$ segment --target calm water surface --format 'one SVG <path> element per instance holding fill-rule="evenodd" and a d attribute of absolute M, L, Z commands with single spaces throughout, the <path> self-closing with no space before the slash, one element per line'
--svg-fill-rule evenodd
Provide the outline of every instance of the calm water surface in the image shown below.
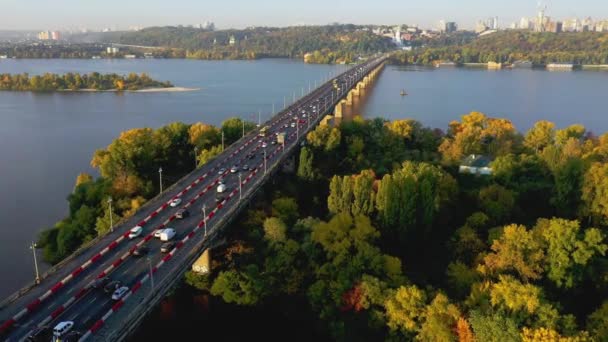
<path fill-rule="evenodd" d="M 281 108 L 285 98 L 290 99 L 330 73 L 344 69 L 340 66 L 308 65 L 295 61 L 276 59 L 258 61 L 131 60 L 0 60 L 0 73 L 20 73 L 113 72 L 124 74 L 131 72 L 147 72 L 154 79 L 171 81 L 177 86 L 201 88 L 197 91 L 180 93 L 79 93 L 45 94 L 0 92 L 0 220 L 3 224 L 0 228 L 0 298 L 12 292 L 33 278 L 32 254 L 27 247 L 41 229 L 50 226 L 67 214 L 66 196 L 72 189 L 77 174 L 84 171 L 94 173 L 89 164 L 93 151 L 106 146 L 123 130 L 139 127 L 158 127 L 174 121 L 219 124 L 228 117 L 236 116 L 255 121 L 260 109 L 264 120 L 268 119 L 274 102 L 276 110 Z M 351 111 L 368 117 L 381 116 L 389 119 L 414 118 L 429 126 L 446 129 L 448 122 L 470 111 L 482 111 L 489 115 L 512 119 L 519 130 L 527 130 L 536 120 L 545 119 L 556 122 L 560 127 L 580 122 L 598 134 L 608 130 L 605 101 L 608 72 L 554 72 L 526 70 L 500 71 L 494 72 L 466 69 L 430 69 L 387 67 L 376 83 Z M 410 95 L 402 97 L 398 94 L 404 88 Z"/>

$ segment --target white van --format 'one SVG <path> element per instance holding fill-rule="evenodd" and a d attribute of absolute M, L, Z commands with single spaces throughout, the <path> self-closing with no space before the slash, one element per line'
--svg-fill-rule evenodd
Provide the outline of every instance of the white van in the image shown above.
<path fill-rule="evenodd" d="M 175 229 L 171 228 L 167 228 L 163 230 L 163 231 L 160 235 L 160 240 L 163 241 L 168 241 L 172 239 L 176 234 L 176 233 Z"/>
<path fill-rule="evenodd" d="M 61 322 L 54 327 L 53 331 L 53 335 L 56 337 L 60 337 L 64 335 L 71 330 L 71 329 L 74 325 L 74 321 L 63 321 L 65 322 Z"/>

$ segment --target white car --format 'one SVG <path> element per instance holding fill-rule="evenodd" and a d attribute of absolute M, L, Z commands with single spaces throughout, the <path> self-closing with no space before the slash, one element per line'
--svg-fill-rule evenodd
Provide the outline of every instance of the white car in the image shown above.
<path fill-rule="evenodd" d="M 131 239 L 138 237 L 143 231 L 143 227 L 139 226 L 136 226 L 132 228 L 129 233 L 128 238 Z"/>
<path fill-rule="evenodd" d="M 157 229 L 154 233 L 154 237 L 156 238 L 160 238 L 161 235 L 164 230 L 164 228 L 160 228 L 162 229 Z"/>
<path fill-rule="evenodd" d="M 220 168 L 218 172 L 218 175 L 221 175 L 225 173 L 226 171 L 226 169 L 224 168 Z"/>
<path fill-rule="evenodd" d="M 230 170 L 231 173 L 237 173 L 239 169 L 237 165 L 234 165 Z"/>
<path fill-rule="evenodd" d="M 220 184 L 219 186 L 218 184 L 217 191 L 218 193 L 222 193 L 227 190 L 227 186 L 224 184 Z"/>
<path fill-rule="evenodd" d="M 112 300 L 119 300 L 125 296 L 125 295 L 129 290 L 130 289 L 126 286 L 119 287 L 121 288 L 116 289 L 112 295 Z"/>
<path fill-rule="evenodd" d="M 56 337 L 60 337 L 64 336 L 67 332 L 69 332 L 74 325 L 74 321 L 65 321 L 58 323 L 53 329 L 53 335 Z"/>
<path fill-rule="evenodd" d="M 177 198 L 173 199 L 170 203 L 171 208 L 172 207 L 176 207 L 183 201 L 179 198 Z"/>
<path fill-rule="evenodd" d="M 262 143 L 262 148 L 266 148 L 267 147 L 267 143 L 265 142 Z"/>
<path fill-rule="evenodd" d="M 296 123 L 294 122 L 292 122 L 290 126 L 292 127 L 290 128 L 295 128 L 296 127 Z"/>
<path fill-rule="evenodd" d="M 302 114 L 302 118 L 306 118 L 306 114 Z"/>

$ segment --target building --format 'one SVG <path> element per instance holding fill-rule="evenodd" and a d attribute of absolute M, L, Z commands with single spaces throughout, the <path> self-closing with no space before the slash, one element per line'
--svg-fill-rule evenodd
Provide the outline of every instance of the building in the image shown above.
<path fill-rule="evenodd" d="M 59 31 L 52 31 L 51 34 L 50 39 L 55 40 L 59 40 L 61 39 L 61 35 Z"/>
<path fill-rule="evenodd" d="M 38 39 L 41 40 L 47 40 L 51 39 L 51 32 L 49 31 L 42 31 L 38 33 Z"/>
<path fill-rule="evenodd" d="M 533 24 L 531 20 L 530 19 L 526 17 L 522 17 L 520 20 L 519 24 L 519 28 L 522 29 L 529 30 L 533 28 Z"/>
<path fill-rule="evenodd" d="M 444 20 L 440 20 L 439 25 L 439 31 L 443 33 L 448 33 L 455 32 L 457 29 L 457 24 L 454 22 L 447 22 Z"/>
<path fill-rule="evenodd" d="M 562 32 L 562 26 L 563 28 L 562 22 L 553 22 L 551 21 L 547 23 L 545 27 L 545 32 L 559 33 Z"/>
<path fill-rule="evenodd" d="M 475 33 L 479 34 L 489 29 L 485 22 L 481 21 L 478 21 L 476 25 L 475 32 Z"/>
<path fill-rule="evenodd" d="M 119 52 L 119 48 L 115 47 L 107 47 L 106 52 L 109 54 L 115 54 Z"/>
<path fill-rule="evenodd" d="M 203 30 L 214 31 L 215 29 L 215 23 L 208 21 L 203 22 L 205 23 L 199 24 L 199 28 Z"/>
<path fill-rule="evenodd" d="M 498 17 L 494 17 L 490 19 L 491 21 L 491 23 L 490 28 L 494 30 L 498 30 Z"/>
<path fill-rule="evenodd" d="M 137 58 L 137 56 L 133 54 L 128 54 L 124 55 L 124 58 L 127 59 L 133 59 Z"/>
<path fill-rule="evenodd" d="M 234 46 L 236 43 L 236 39 L 234 35 L 232 35 L 230 36 L 229 45 Z"/>
<path fill-rule="evenodd" d="M 397 46 L 401 46 L 403 43 L 401 39 L 401 29 L 400 27 L 396 27 L 394 31 L 394 34 L 393 41 Z"/>
<path fill-rule="evenodd" d="M 569 71 L 574 69 L 574 65 L 573 64 L 565 63 L 552 63 L 546 65 L 547 70 L 558 71 Z"/>
<path fill-rule="evenodd" d="M 501 69 L 503 68 L 503 64 L 499 62 L 488 62 L 487 65 L 488 69 L 492 70 L 496 70 Z"/>
<path fill-rule="evenodd" d="M 477 175 L 490 175 L 493 173 L 493 169 L 490 166 L 491 160 L 489 157 L 482 155 L 471 154 L 462 161 L 459 167 L 459 172 Z"/>

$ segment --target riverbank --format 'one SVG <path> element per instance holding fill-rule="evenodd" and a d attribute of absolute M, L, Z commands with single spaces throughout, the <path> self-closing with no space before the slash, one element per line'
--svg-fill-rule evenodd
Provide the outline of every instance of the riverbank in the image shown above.
<path fill-rule="evenodd" d="M 118 92 L 141 93 L 166 92 L 186 92 L 197 91 L 201 89 L 201 88 L 174 87 L 164 87 L 162 88 L 147 88 L 135 90 L 126 90 L 110 89 L 106 90 L 88 89 L 79 89 L 75 90 L 67 89 L 55 90 L 58 92 Z"/>

